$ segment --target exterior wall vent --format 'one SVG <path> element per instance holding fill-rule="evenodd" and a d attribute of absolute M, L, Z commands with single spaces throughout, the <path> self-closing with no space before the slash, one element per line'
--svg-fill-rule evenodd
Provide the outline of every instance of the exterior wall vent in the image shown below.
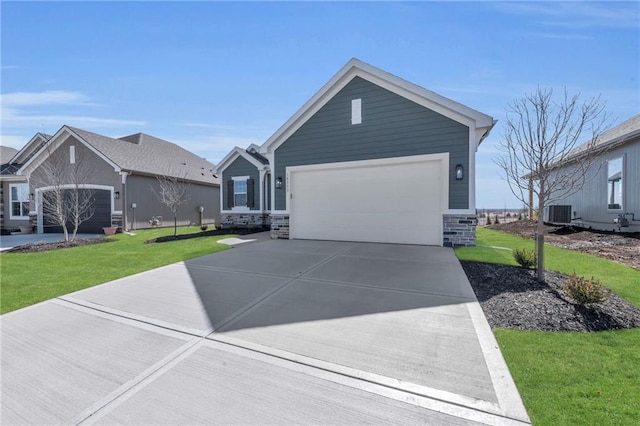
<path fill-rule="evenodd" d="M 567 224 L 571 223 L 571 205 L 551 205 L 549 207 L 548 222 L 551 223 L 563 224 Z"/>

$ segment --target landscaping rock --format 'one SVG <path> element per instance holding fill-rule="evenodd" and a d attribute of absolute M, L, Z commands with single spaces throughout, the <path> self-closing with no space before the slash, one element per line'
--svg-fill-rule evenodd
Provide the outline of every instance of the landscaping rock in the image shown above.
<path fill-rule="evenodd" d="M 583 305 L 574 302 L 563 290 L 564 285 L 568 280 L 568 276 L 555 272 L 545 272 L 545 284 L 537 281 L 533 270 L 510 266 L 468 261 L 460 261 L 491 327 L 525 330 L 589 332 L 640 327 L 640 309 L 613 293 L 607 300 L 599 304 Z"/>

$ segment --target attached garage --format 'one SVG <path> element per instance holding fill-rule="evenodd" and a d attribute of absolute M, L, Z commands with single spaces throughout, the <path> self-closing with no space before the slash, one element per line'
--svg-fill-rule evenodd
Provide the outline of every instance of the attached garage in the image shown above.
<path fill-rule="evenodd" d="M 92 191 L 92 195 L 94 199 L 94 205 L 93 203 L 94 212 L 93 216 L 89 219 L 81 224 L 78 231 L 80 233 L 103 233 L 103 227 L 111 226 L 111 191 L 106 190 L 86 189 L 82 189 L 79 191 Z M 47 215 L 43 215 L 43 231 L 46 233 L 62 233 L 62 227 L 50 219 Z M 72 225 L 68 225 L 68 231 L 72 232 Z M 47 197 L 47 192 L 43 192 L 43 197 Z"/>
<path fill-rule="evenodd" d="M 288 167 L 287 172 L 288 210 L 290 214 L 290 237 L 296 239 L 309 239 L 433 245 L 442 245 L 443 225 L 442 215 L 448 204 L 448 154 L 435 154 L 383 159 Z"/>

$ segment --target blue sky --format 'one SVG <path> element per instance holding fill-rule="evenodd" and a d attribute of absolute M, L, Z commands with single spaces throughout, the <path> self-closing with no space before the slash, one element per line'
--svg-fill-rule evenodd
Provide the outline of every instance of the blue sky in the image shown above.
<path fill-rule="evenodd" d="M 353 56 L 494 117 L 500 121 L 479 149 L 477 160 L 477 208 L 520 207 L 493 162 L 502 135 L 506 104 L 542 86 L 581 93 L 584 98 L 601 94 L 617 123 L 640 112 L 640 2 L 323 2 L 285 3 L 265 2 L 1 2 L 1 65 L 2 121 L 0 131 L 2 145 L 20 148 L 37 132 L 55 133 L 64 123 L 113 137 L 142 132 L 175 142 L 216 164 L 235 145 L 261 144 Z"/>

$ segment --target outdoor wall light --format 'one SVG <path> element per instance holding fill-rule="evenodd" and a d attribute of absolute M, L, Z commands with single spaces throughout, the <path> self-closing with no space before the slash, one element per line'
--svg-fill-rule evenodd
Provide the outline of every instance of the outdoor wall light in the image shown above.
<path fill-rule="evenodd" d="M 114 199 L 119 199 L 120 197 L 120 193 L 119 191 L 115 191 L 114 194 Z"/>
<path fill-rule="evenodd" d="M 463 165 L 461 164 L 457 164 L 455 168 L 455 174 L 456 180 L 462 180 L 463 178 Z"/>
<path fill-rule="evenodd" d="M 275 181 L 276 190 L 277 189 L 281 189 L 283 185 L 283 181 L 282 177 L 277 177 Z"/>
<path fill-rule="evenodd" d="M 34 199 L 34 193 L 30 193 L 30 200 L 33 201 Z"/>

